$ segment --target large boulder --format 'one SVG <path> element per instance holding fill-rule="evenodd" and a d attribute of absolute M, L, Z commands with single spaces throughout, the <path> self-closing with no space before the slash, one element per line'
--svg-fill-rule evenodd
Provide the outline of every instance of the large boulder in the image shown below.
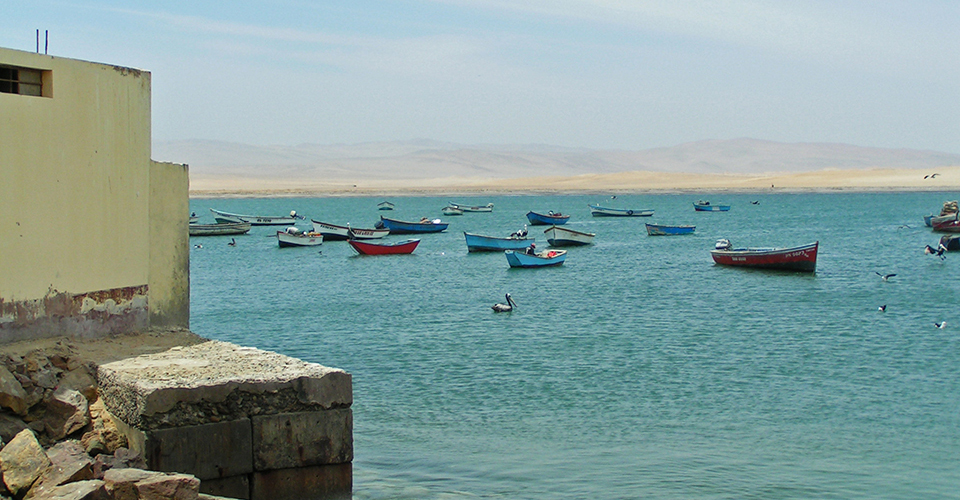
<path fill-rule="evenodd" d="M 137 491 L 140 500 L 198 500 L 200 481 L 195 477 L 191 475 L 181 474 L 164 474 L 142 480 L 136 483 Z"/>
<path fill-rule="evenodd" d="M 111 500 L 104 487 L 104 482 L 100 480 L 84 480 L 63 485 L 52 488 L 33 498 L 32 492 L 27 496 L 26 500 L 60 500 Z"/>
<path fill-rule="evenodd" d="M 4 366 L 0 366 L 0 407 L 8 408 L 17 414 L 22 415 L 26 414 L 28 407 L 27 401 L 28 397 L 22 386 L 16 377 Z"/>
<path fill-rule="evenodd" d="M 0 441 L 6 443 L 13 439 L 18 433 L 27 428 L 27 425 L 20 419 L 7 414 L 0 413 Z"/>
<path fill-rule="evenodd" d="M 16 496 L 30 488 L 33 484 L 52 464 L 31 430 L 27 429 L 17 434 L 0 452 L 0 469 L 4 483 L 9 491 Z"/>

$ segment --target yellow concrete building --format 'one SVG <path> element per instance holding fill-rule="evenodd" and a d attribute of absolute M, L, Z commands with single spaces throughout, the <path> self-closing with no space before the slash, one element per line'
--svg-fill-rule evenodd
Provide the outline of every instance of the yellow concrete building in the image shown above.
<path fill-rule="evenodd" d="M 123 331 L 138 331 L 153 326 L 189 326 L 188 170 L 186 166 L 151 161 L 151 75 L 147 71 L 0 48 L 0 343 L 60 335 L 92 337 Z"/>

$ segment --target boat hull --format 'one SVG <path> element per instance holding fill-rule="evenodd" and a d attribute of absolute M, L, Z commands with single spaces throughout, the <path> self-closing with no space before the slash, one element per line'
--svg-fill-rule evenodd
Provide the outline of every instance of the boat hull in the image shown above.
<path fill-rule="evenodd" d="M 950 235 L 945 235 L 940 238 L 939 245 L 944 247 L 948 251 L 956 251 L 960 250 L 960 235 L 956 234 Z"/>
<path fill-rule="evenodd" d="M 382 202 L 377 205 L 378 209 L 379 210 L 383 211 L 387 211 L 394 210 L 394 204 L 389 202 L 384 201 L 386 202 Z"/>
<path fill-rule="evenodd" d="M 522 251 L 532 243 L 535 242 L 535 238 L 508 238 L 492 237 L 464 232 L 465 241 L 467 246 L 468 252 L 493 252 L 509 250 L 515 250 Z"/>
<path fill-rule="evenodd" d="M 442 214 L 449 216 L 459 216 L 464 214 L 464 210 L 451 206 L 447 206 L 442 209 Z"/>
<path fill-rule="evenodd" d="M 562 265 L 566 257 L 566 251 L 562 250 L 541 252 L 535 255 L 532 255 L 516 251 L 509 250 L 504 253 L 511 268 L 525 268 L 548 267 Z"/>
<path fill-rule="evenodd" d="M 569 215 L 555 214 L 542 214 L 530 211 L 526 215 L 531 225 L 561 225 L 566 223 L 570 217 Z"/>
<path fill-rule="evenodd" d="M 385 237 L 391 232 L 386 229 L 369 229 L 353 228 L 349 226 L 342 226 L 311 220 L 315 232 L 322 234 L 325 241 L 345 241 L 349 239 L 377 239 Z"/>
<path fill-rule="evenodd" d="M 746 249 L 712 250 L 711 254 L 716 264 L 729 266 L 809 272 L 815 272 L 818 249 L 818 241 L 814 243 L 802 246 L 789 248 Z"/>
<path fill-rule="evenodd" d="M 667 225 L 651 224 L 645 224 L 648 235 L 653 236 L 663 236 L 676 235 L 693 234 L 695 230 L 695 226 L 691 225 Z"/>
<path fill-rule="evenodd" d="M 440 223 L 428 222 L 424 223 L 414 222 L 409 222 L 386 218 L 381 216 L 381 222 L 384 228 L 388 229 L 391 234 L 416 234 L 441 232 L 447 229 L 449 224 L 445 223 Z"/>
<path fill-rule="evenodd" d="M 238 220 L 244 222 L 249 223 L 254 226 L 285 225 L 289 226 L 296 224 L 296 218 L 288 216 L 260 216 L 236 214 L 210 209 L 214 214 L 218 221 L 222 220 L 234 222 Z"/>
<path fill-rule="evenodd" d="M 556 226 L 552 226 L 544 231 L 548 244 L 554 247 L 571 246 L 582 246 L 592 244 L 596 234 L 577 231 L 562 227 Z"/>
<path fill-rule="evenodd" d="M 644 209 L 622 209 L 602 207 L 598 205 L 588 205 L 594 217 L 649 217 L 654 215 L 654 210 Z"/>
<path fill-rule="evenodd" d="M 936 217 L 932 219 L 932 228 L 934 232 L 960 233 L 960 220 L 957 219 L 956 214 L 951 214 L 951 215 L 940 217 Z"/>
<path fill-rule="evenodd" d="M 417 239 L 412 239 L 389 244 L 383 243 L 375 243 L 357 240 L 349 240 L 348 242 L 355 251 L 361 255 L 386 255 L 411 254 L 415 249 L 421 240 Z"/>
<path fill-rule="evenodd" d="M 460 210 L 463 212 L 493 212 L 494 203 L 489 203 L 485 205 L 481 206 L 471 206 L 454 203 L 450 203 L 449 206 Z"/>
<path fill-rule="evenodd" d="M 248 233 L 251 228 L 251 224 L 243 222 L 237 223 L 211 224 L 189 224 L 189 236 L 209 236 L 232 235 L 238 235 Z"/>
<path fill-rule="evenodd" d="M 307 247 L 318 246 L 323 243 L 323 236 L 318 233 L 291 234 L 284 231 L 277 231 L 277 238 L 279 247 L 283 248 L 290 247 Z"/>
<path fill-rule="evenodd" d="M 694 203 L 695 211 L 708 212 L 718 212 L 729 211 L 731 206 L 727 205 L 706 205 Z"/>

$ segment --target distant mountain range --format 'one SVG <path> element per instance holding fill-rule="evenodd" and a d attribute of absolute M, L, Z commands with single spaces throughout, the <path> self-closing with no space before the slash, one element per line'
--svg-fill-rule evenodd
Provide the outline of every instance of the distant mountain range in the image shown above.
<path fill-rule="evenodd" d="M 331 180 L 398 180 L 457 177 L 468 179 L 564 176 L 640 171 L 715 174 L 754 174 L 780 172 L 798 173 L 828 169 L 901 168 L 918 169 L 960 165 L 960 155 L 924 150 L 872 148 L 830 143 L 788 143 L 743 138 L 728 140 L 704 140 L 668 147 L 636 151 L 569 148 L 541 145 L 469 145 L 423 140 L 326 145 L 308 144 L 293 146 L 259 146 L 226 142 L 193 140 L 155 143 L 153 153 L 154 160 L 189 164 L 193 175 L 263 178 L 323 178 Z"/>

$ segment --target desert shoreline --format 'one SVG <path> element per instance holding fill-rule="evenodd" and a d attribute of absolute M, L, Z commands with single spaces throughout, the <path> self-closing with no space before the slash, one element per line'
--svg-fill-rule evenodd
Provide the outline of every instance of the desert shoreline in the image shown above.
<path fill-rule="evenodd" d="M 341 179 L 273 178 L 203 175 L 190 175 L 190 198 L 291 197 L 439 196 L 587 194 L 666 194 L 715 193 L 866 192 L 935 192 L 960 190 L 960 166 L 932 169 L 828 169 L 802 173 L 775 172 L 760 174 L 701 174 L 637 171 L 608 174 L 590 174 L 571 176 L 550 176 L 519 178 L 465 178 Z"/>

